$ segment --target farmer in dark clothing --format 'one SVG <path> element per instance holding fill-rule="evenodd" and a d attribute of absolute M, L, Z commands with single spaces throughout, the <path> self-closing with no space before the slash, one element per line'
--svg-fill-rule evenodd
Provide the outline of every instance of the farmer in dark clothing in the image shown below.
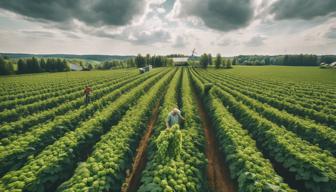
<path fill-rule="evenodd" d="M 185 120 L 184 119 L 181 114 L 180 110 L 176 108 L 174 108 L 168 115 L 166 122 L 166 126 L 167 128 L 171 128 L 172 126 L 176 124 L 180 125 L 181 122 Z"/>
<path fill-rule="evenodd" d="M 90 100 L 90 95 L 92 91 L 92 90 L 89 86 L 85 86 L 84 92 L 85 98 L 84 100 L 86 105 L 89 104 Z"/>

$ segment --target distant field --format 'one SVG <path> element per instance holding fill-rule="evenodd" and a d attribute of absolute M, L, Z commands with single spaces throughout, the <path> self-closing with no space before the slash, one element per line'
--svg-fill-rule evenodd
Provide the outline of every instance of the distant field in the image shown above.
<path fill-rule="evenodd" d="M 296 81 L 307 81 L 331 83 L 336 83 L 336 70 L 332 69 L 321 69 L 318 67 L 305 67 L 283 66 L 235 66 L 235 68 L 226 72 L 230 73 L 239 74 L 248 77 L 253 77 L 264 78 L 268 79 L 271 78 L 275 80 Z"/>
<path fill-rule="evenodd" d="M 234 69 L 205 69 L 186 67 L 155 68 L 141 75 L 136 69 L 78 72 L 9 76 L 0 78 L 0 192 L 22 191 L 33 192 L 39 191 L 44 192 L 54 191 L 63 192 L 81 191 L 162 192 L 223 192 L 273 191 L 284 192 L 336 192 L 336 70 L 324 70 L 314 67 L 281 67 L 277 66 L 257 67 L 249 67 L 235 66 Z M 164 157 L 163 146 L 175 139 L 166 139 L 162 142 L 157 142 L 161 132 L 166 129 L 167 114 L 175 107 L 179 108 L 185 120 L 181 127 L 180 148 L 169 146 L 170 150 L 179 151 L 181 155 Z M 83 94 L 84 85 L 90 85 L 93 90 L 90 104 L 85 104 Z"/>

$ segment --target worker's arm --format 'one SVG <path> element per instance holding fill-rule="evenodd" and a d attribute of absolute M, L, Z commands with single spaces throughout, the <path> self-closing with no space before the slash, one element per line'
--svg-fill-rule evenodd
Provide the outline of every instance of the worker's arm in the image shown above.
<path fill-rule="evenodd" d="M 178 113 L 179 117 L 182 121 L 185 121 L 184 117 L 180 114 L 182 113 Z"/>

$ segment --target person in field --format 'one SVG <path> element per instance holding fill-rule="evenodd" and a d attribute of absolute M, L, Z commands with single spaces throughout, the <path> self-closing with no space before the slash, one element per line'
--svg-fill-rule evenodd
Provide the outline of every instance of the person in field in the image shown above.
<path fill-rule="evenodd" d="M 171 128 L 174 124 L 180 125 L 180 123 L 184 121 L 184 117 L 182 117 L 180 110 L 178 108 L 174 108 L 168 115 L 166 122 L 166 126 L 167 128 Z"/>
<path fill-rule="evenodd" d="M 84 99 L 86 105 L 90 103 L 90 95 L 92 91 L 91 87 L 87 86 L 85 86 L 84 93 L 85 98 Z"/>

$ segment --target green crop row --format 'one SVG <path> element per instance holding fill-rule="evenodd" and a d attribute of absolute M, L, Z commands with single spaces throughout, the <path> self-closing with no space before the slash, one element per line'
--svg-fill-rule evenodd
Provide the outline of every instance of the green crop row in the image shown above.
<path fill-rule="evenodd" d="M 11 122 L 16 120 L 25 115 L 31 115 L 40 111 L 50 109 L 56 107 L 61 103 L 76 99 L 80 97 L 83 98 L 83 86 L 81 89 L 74 92 L 73 92 L 69 90 L 68 94 L 58 95 L 60 96 L 50 98 L 33 103 L 26 105 L 22 105 L 13 109 L 0 112 L 0 119 L 2 119 L 2 123 L 5 122 Z M 96 82 L 95 85 L 99 85 L 99 82 Z"/>
<path fill-rule="evenodd" d="M 146 165 L 145 169 L 142 173 L 141 180 L 141 185 L 138 192 L 159 191 L 164 191 L 160 178 L 156 176 L 160 170 L 157 168 L 162 168 L 164 167 L 159 167 L 159 163 L 153 158 L 157 150 L 155 144 L 155 138 L 157 138 L 161 130 L 165 128 L 165 123 L 167 115 L 173 107 L 177 107 L 177 91 L 179 87 L 178 84 L 181 78 L 181 70 L 178 70 L 177 74 L 174 77 L 168 86 L 167 91 L 163 99 L 162 105 L 160 108 L 159 114 L 157 122 L 159 122 L 155 126 L 153 130 L 153 134 L 150 140 L 147 152 L 147 157 L 148 161 Z M 172 171 L 176 171 L 175 169 Z"/>
<path fill-rule="evenodd" d="M 314 191 L 334 191 L 336 188 L 336 163 L 336 159 L 318 147 L 310 144 L 307 142 L 300 139 L 295 134 L 284 129 L 261 117 L 258 113 L 253 111 L 244 105 L 240 103 L 231 95 L 219 89 L 215 88 L 212 89 L 213 93 L 219 97 L 222 101 L 245 128 L 247 128 L 262 148 L 262 150 L 270 154 L 277 162 L 281 164 L 291 172 L 293 172 L 296 176 L 295 178 L 304 182 L 307 189 Z"/>
<path fill-rule="evenodd" d="M 323 149 L 330 151 L 334 155 L 336 155 L 336 131 L 326 126 L 319 125 L 303 119 L 298 118 L 284 111 L 280 111 L 267 105 L 249 98 L 247 96 L 240 93 L 232 89 L 221 86 L 222 90 L 224 90 L 228 92 L 234 96 L 255 111 L 259 113 L 269 120 L 281 126 L 283 126 L 287 129 L 297 134 L 297 135 L 313 144 L 317 144 Z"/>
<path fill-rule="evenodd" d="M 70 111 L 80 107 L 84 105 L 84 100 L 82 96 L 76 99 L 69 102 L 63 103 L 56 107 L 44 111 L 40 113 L 35 113 L 28 116 L 17 121 L 9 123 L 5 123 L 4 125 L 0 126 L 0 138 L 5 138 L 0 141 L 3 144 L 7 144 L 14 139 L 16 139 L 18 135 L 27 131 L 27 130 L 34 129 L 37 124 L 42 123 L 52 118 L 58 118 L 59 115 L 63 115 Z M 104 96 L 105 94 L 110 92 L 135 79 L 139 78 L 139 76 L 135 76 L 134 78 L 129 77 L 125 77 L 120 79 L 111 81 L 107 83 L 98 85 L 94 87 L 94 91 L 91 96 L 91 100 L 92 102 Z"/>
<path fill-rule="evenodd" d="M 184 71 L 182 81 L 182 109 L 186 119 L 182 133 L 182 151 L 179 158 L 174 159 L 170 159 L 163 161 L 156 149 L 154 145 L 154 141 L 157 137 L 160 131 L 162 131 L 165 127 L 165 122 L 167 115 L 174 106 L 175 108 L 178 102 L 177 99 L 178 94 L 173 92 L 179 88 L 177 87 L 179 79 L 173 81 L 167 92 L 159 118 L 160 124 L 155 129 L 156 134 L 154 134 L 148 156 L 149 160 L 141 178 L 141 187 L 139 188 L 139 192 L 155 191 L 204 191 L 207 189 L 206 184 L 206 180 L 204 176 L 206 161 L 204 153 L 204 137 L 197 114 L 197 109 L 192 97 L 192 93 L 190 87 L 188 74 Z"/>
<path fill-rule="evenodd" d="M 31 104 L 38 101 L 61 96 L 65 96 L 65 95 L 73 93 L 78 92 L 82 93 L 84 86 L 88 83 L 86 82 L 75 82 L 77 83 L 72 83 L 69 85 L 60 86 L 56 88 L 52 91 L 46 92 L 42 92 L 42 91 L 34 95 L 28 97 L 4 101 L 0 103 L 0 111 L 9 110 L 15 108 L 19 105 L 21 106 L 29 104 Z M 93 86 L 95 90 L 96 89 L 95 85 L 103 85 L 110 82 L 111 81 L 120 79 L 126 77 L 121 75 L 119 76 L 114 76 L 109 78 L 101 79 L 95 81 L 89 84 L 92 88 Z"/>
<path fill-rule="evenodd" d="M 215 84 L 223 90 L 231 94 L 236 98 L 242 101 L 244 104 L 248 106 L 253 110 L 259 113 L 269 120 L 277 124 L 285 127 L 289 130 L 295 133 L 304 139 L 312 143 L 319 145 L 323 149 L 328 150 L 335 155 L 336 153 L 336 131 L 326 126 L 319 125 L 307 120 L 296 117 L 284 111 L 279 111 L 279 110 L 268 105 L 252 99 L 246 96 L 249 92 L 242 89 L 237 88 L 238 85 L 233 86 L 226 83 L 222 83 L 222 81 L 220 81 Z M 203 78 L 208 80 L 210 79 L 205 77 Z"/>
<path fill-rule="evenodd" d="M 97 112 L 95 116 L 85 123 L 81 125 L 73 131 L 69 132 L 64 136 L 49 146 L 38 155 L 29 161 L 19 170 L 9 172 L 0 179 L 0 191 L 47 191 L 51 189 L 56 185 L 65 180 L 69 177 L 76 166 L 76 162 L 85 157 L 85 151 L 90 150 L 95 143 L 108 131 L 112 125 L 116 124 L 126 111 L 130 107 L 137 101 L 138 97 L 142 95 L 161 78 L 164 76 L 160 74 L 143 81 L 143 83 L 134 88 L 112 103 L 107 106 L 101 111 Z"/>
<path fill-rule="evenodd" d="M 83 119 L 86 114 L 90 115 L 89 113 L 85 112 L 85 110 L 89 112 L 94 110 L 89 110 L 93 107 L 90 103 L 88 106 L 84 106 L 84 101 L 82 97 L 67 103 L 62 104 L 58 107 L 47 110 L 41 113 L 37 113 L 21 119 L 21 120 L 14 122 L 5 124 L 1 126 L 0 133 L 0 137 L 4 139 L 1 140 L 1 144 L 6 145 L 8 144 L 22 135 L 22 133 L 38 128 L 38 123 L 43 123 L 47 120 L 52 118 L 56 121 L 59 119 L 64 119 L 65 116 L 67 119 L 71 120 L 71 118 L 69 119 L 69 115 L 74 110 L 79 107 L 82 107 L 77 110 L 83 111 L 82 117 L 83 115 Z M 127 84 L 136 79 L 140 78 L 140 76 L 135 76 L 137 77 L 127 78 L 122 79 L 113 81 L 112 82 L 97 86 L 97 88 L 94 92 L 91 97 L 92 103 L 96 103 L 98 102 L 93 102 L 103 97 L 106 101 L 109 97 L 105 95 Z M 56 123 L 50 122 L 47 124 L 54 124 Z M 70 113 L 65 113 L 70 111 Z M 96 106 L 99 107 L 99 105 Z"/>
<path fill-rule="evenodd" d="M 333 113 L 327 114 L 315 110 L 313 109 L 308 109 L 299 105 L 296 105 L 283 100 L 276 99 L 262 94 L 246 90 L 245 88 L 240 89 L 242 93 L 256 99 L 260 101 L 268 104 L 280 110 L 285 110 L 292 114 L 306 118 L 309 118 L 319 123 L 325 124 L 326 125 L 335 127 L 336 123 L 336 117 Z M 239 89 L 237 86 L 234 88 Z"/>
<path fill-rule="evenodd" d="M 257 77 L 258 76 L 251 76 L 244 74 L 235 73 L 234 71 L 227 71 L 226 73 L 230 75 L 230 76 L 234 76 L 243 79 L 247 79 L 248 81 L 252 80 L 264 85 L 276 85 L 278 88 L 290 90 L 295 90 L 296 93 L 302 93 L 306 95 L 308 97 L 311 95 L 316 97 L 317 96 L 324 96 L 336 99 L 334 93 L 336 90 L 333 86 L 329 86 L 332 84 L 320 82 L 304 81 L 287 81 L 279 80 L 276 78 L 268 77 L 266 78 L 261 75 Z"/>
<path fill-rule="evenodd" d="M 263 86 L 263 81 L 259 81 L 255 82 L 252 80 L 247 81 L 246 79 L 240 78 L 234 78 L 230 76 L 226 76 L 221 73 L 210 73 L 208 74 L 222 82 L 230 82 L 230 85 L 234 85 L 236 87 L 242 88 L 265 96 L 273 98 L 277 100 L 281 100 L 295 105 L 299 105 L 308 109 L 312 109 L 316 110 L 325 114 L 336 112 L 336 104 L 326 98 L 316 97 L 312 98 L 308 98 L 304 95 L 296 93 L 296 89 L 288 90 L 287 89 L 283 90 L 282 87 L 271 86 L 271 83 L 267 83 Z"/>
<path fill-rule="evenodd" d="M 277 174 L 268 160 L 264 158 L 261 152 L 257 149 L 255 141 L 249 136 L 247 131 L 237 122 L 223 105 L 220 100 L 211 94 L 203 95 L 203 100 L 206 105 L 208 114 L 211 118 L 211 121 L 216 133 L 216 139 L 218 140 L 220 151 L 224 154 L 230 170 L 230 174 L 233 179 L 237 181 L 239 191 L 242 192 L 267 191 L 276 191 L 280 192 L 295 191 L 288 187 L 288 185 L 284 183 L 281 177 Z M 194 86 L 199 90 L 203 90 L 204 85 L 194 73 L 192 76 Z"/>
<path fill-rule="evenodd" d="M 262 80 L 255 78 L 247 78 L 243 76 L 238 76 L 233 74 L 229 74 L 229 75 L 225 73 L 220 71 L 221 72 L 209 72 L 215 77 L 221 77 L 223 81 L 227 81 L 231 83 L 237 84 L 241 86 L 248 85 L 248 87 L 255 87 L 259 91 L 263 91 L 263 93 L 269 91 L 274 95 L 278 96 L 282 95 L 284 99 L 292 98 L 291 102 L 300 103 L 301 105 L 305 105 L 308 103 L 313 104 L 316 106 L 321 106 L 327 108 L 336 109 L 335 101 L 336 97 L 332 96 L 326 92 L 325 88 L 316 87 L 312 87 L 309 85 L 303 85 L 297 82 L 289 84 L 284 84 L 280 82 L 275 82 L 270 79 L 266 80 Z M 301 90 L 304 89 L 304 91 Z"/>
<path fill-rule="evenodd" d="M 7 91 L 6 89 L 1 92 L 0 101 L 13 100 L 32 96 L 37 95 L 41 93 L 56 92 L 54 91 L 74 83 L 85 83 L 90 84 L 103 79 L 108 79 L 112 76 L 120 76 L 135 75 L 137 71 L 129 70 L 117 70 L 112 72 L 80 73 L 71 73 L 47 74 L 29 75 L 14 77 L 3 78 L 3 83 L 0 87 L 3 88 L 9 88 Z M 19 79 L 15 86 L 13 83 L 14 79 Z"/>
<path fill-rule="evenodd" d="M 91 116 L 98 113 L 97 111 L 104 109 L 108 105 L 113 101 L 118 98 L 125 92 L 137 86 L 143 82 L 149 76 L 145 76 L 128 83 L 126 84 L 123 82 L 117 84 L 117 89 L 106 95 L 100 99 L 92 103 L 85 107 L 75 110 L 71 111 L 63 116 L 59 116 L 51 122 L 36 128 L 31 131 L 21 135 L 15 140 L 8 145 L 0 148 L 0 165 L 1 174 L 6 171 L 11 169 L 12 167 L 16 167 L 24 163 L 28 157 L 37 153 L 41 150 L 46 146 L 50 144 L 62 136 L 67 132 L 75 129 L 82 121 Z"/>
<path fill-rule="evenodd" d="M 75 171 L 74 175 L 60 186 L 57 191 L 62 191 L 66 192 L 75 191 L 119 191 L 124 180 L 126 171 L 131 166 L 133 158 L 142 135 L 146 129 L 146 123 L 151 116 L 152 109 L 154 106 L 161 98 L 165 92 L 165 88 L 174 74 L 174 71 L 171 72 L 155 84 L 144 96 L 140 97 L 138 102 L 134 107 L 130 108 L 117 125 L 113 126 L 109 132 L 103 136 L 100 141 L 96 144 L 93 152 L 87 160 L 79 165 Z"/>
<path fill-rule="evenodd" d="M 315 109 L 309 109 L 301 106 L 294 103 L 295 104 L 282 100 L 284 99 L 273 98 L 263 93 L 263 88 L 259 87 L 251 90 L 250 86 L 243 85 L 243 83 L 233 83 L 230 81 L 225 81 L 224 79 L 211 76 L 214 78 L 219 79 L 223 82 L 231 82 L 226 84 L 226 86 L 230 86 L 231 89 L 238 89 L 244 94 L 261 101 L 281 110 L 285 110 L 289 112 L 290 113 L 303 117 L 308 117 L 320 123 L 325 124 L 329 126 L 336 126 L 336 117 L 333 113 L 327 114 L 314 110 Z M 301 100 L 305 101 L 304 100 L 303 97 Z"/>

